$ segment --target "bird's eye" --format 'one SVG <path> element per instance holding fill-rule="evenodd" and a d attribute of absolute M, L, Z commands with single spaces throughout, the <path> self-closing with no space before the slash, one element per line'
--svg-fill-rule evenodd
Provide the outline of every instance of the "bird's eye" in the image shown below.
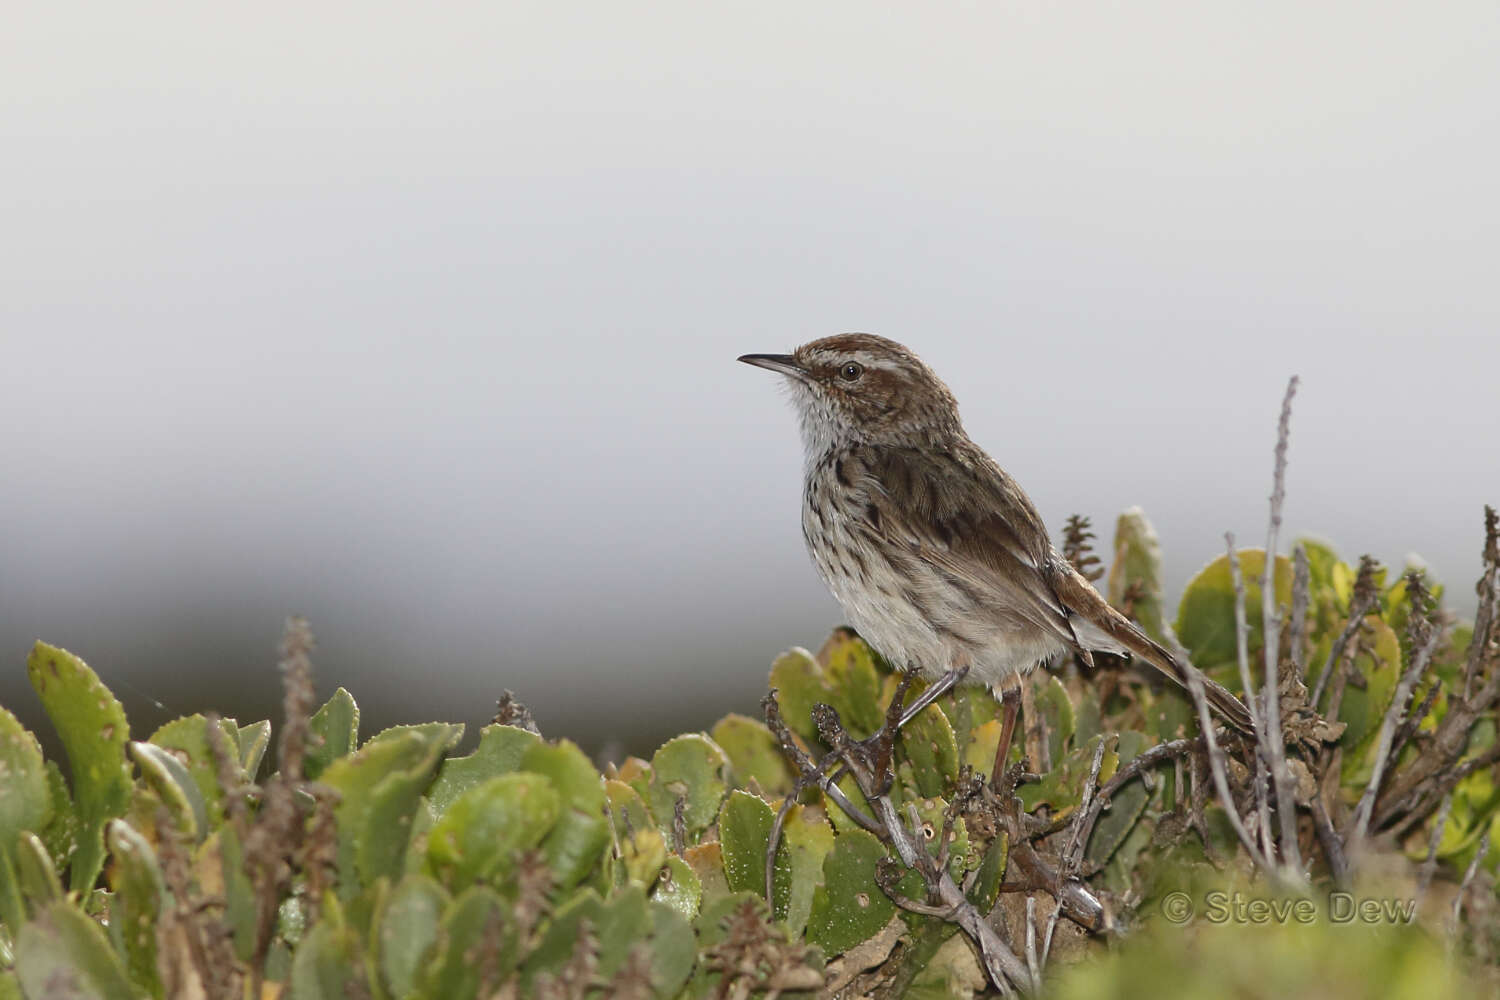
<path fill-rule="evenodd" d="M 863 371 L 863 367 L 857 363 L 852 362 L 845 365 L 839 370 L 839 377 L 848 382 L 853 382 L 859 379 Z"/>

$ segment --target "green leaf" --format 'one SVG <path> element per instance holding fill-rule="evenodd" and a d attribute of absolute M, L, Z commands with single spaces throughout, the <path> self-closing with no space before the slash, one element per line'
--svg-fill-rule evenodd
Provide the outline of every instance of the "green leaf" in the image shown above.
<path fill-rule="evenodd" d="M 638 830 L 656 827 L 653 822 L 639 793 L 631 786 L 617 779 L 606 779 L 604 786 L 609 809 L 618 836 L 628 836 Z"/>
<path fill-rule="evenodd" d="M 309 739 L 303 762 L 303 775 L 310 780 L 316 780 L 332 762 L 353 752 L 358 745 L 359 710 L 351 694 L 340 686 L 329 700 L 312 717 L 309 723 Z"/>
<path fill-rule="evenodd" d="M 601 777 L 581 750 L 569 740 L 562 740 L 552 745 L 540 743 L 528 748 L 520 764 L 524 771 L 545 775 L 561 795 L 562 808 L 558 819 L 542 845 L 549 866 L 553 871 L 555 892 L 565 891 L 578 884 L 597 864 L 610 841 L 609 825 L 604 815 L 605 796 Z"/>
<path fill-rule="evenodd" d="M 838 834 L 863 829 L 856 820 L 844 812 L 843 808 L 825 793 L 822 800 L 824 809 Z M 846 772 L 834 784 L 855 808 L 863 810 L 868 817 L 872 811 L 852 774 Z"/>
<path fill-rule="evenodd" d="M 650 894 L 651 901 L 667 906 L 689 921 L 696 915 L 702 902 L 702 884 L 693 868 L 683 859 L 676 855 L 667 855 Z"/>
<path fill-rule="evenodd" d="M 539 846 L 558 818 L 562 801 L 549 779 L 537 774 L 521 772 L 490 779 L 468 790 L 453 802 L 428 835 L 428 859 L 435 874 L 448 886 L 458 888 L 483 880 L 498 879 L 511 869 L 517 852 Z"/>
<path fill-rule="evenodd" d="M 364 995 L 368 995 L 368 984 L 363 973 L 365 967 L 357 933 L 345 922 L 336 899 L 329 893 L 323 918 L 302 937 L 294 952 L 290 972 L 290 995 L 297 1000 L 345 1000 L 361 984 L 365 986 Z"/>
<path fill-rule="evenodd" d="M 900 730 L 901 743 L 906 752 L 919 793 L 924 796 L 942 795 L 950 789 L 956 780 L 959 768 L 959 755 L 955 735 L 946 715 L 938 705 L 934 704 L 926 708 Z"/>
<path fill-rule="evenodd" d="M 103 830 L 108 821 L 123 815 L 129 804 L 132 790 L 131 770 L 124 753 L 130 729 L 122 706 L 81 659 L 64 650 L 37 641 L 27 660 L 28 675 L 64 745 L 73 778 L 73 800 L 78 820 L 77 847 L 70 864 L 70 886 L 77 891 L 91 889 L 104 863 Z"/>
<path fill-rule="evenodd" d="M 20 833 L 27 830 L 40 834 L 44 830 L 52 815 L 52 803 L 43 756 L 37 739 L 7 710 L 0 706 L 0 782 L 5 790 L 0 796 L 0 850 L 9 850 Z"/>
<path fill-rule="evenodd" d="M 162 726 L 148 739 L 149 743 L 169 752 L 186 770 L 197 789 L 201 803 L 206 807 L 206 815 L 211 825 L 217 825 L 223 814 L 223 794 L 218 778 L 216 765 L 209 745 L 207 732 L 208 720 L 200 714 L 177 719 Z M 220 720 L 219 725 L 225 740 L 225 745 L 232 758 L 237 760 L 238 729 L 227 720 Z M 237 778 L 243 782 L 242 772 Z"/>
<path fill-rule="evenodd" d="M 409 874 L 396 884 L 387 899 L 378 924 L 379 968 L 385 987 L 393 997 L 403 998 L 414 991 L 424 957 L 437 939 L 439 924 L 450 903 L 450 895 L 436 880 L 418 874 Z"/>
<path fill-rule="evenodd" d="M 57 900 L 39 909 L 34 919 L 21 927 L 15 938 L 16 976 L 26 997 L 53 1000 L 136 1000 L 137 994 L 101 926 L 65 900 Z"/>
<path fill-rule="evenodd" d="M 735 789 L 728 797 L 719 816 L 719 836 L 722 847 L 727 884 L 731 892 L 748 891 L 765 896 L 766 854 L 774 813 L 765 801 L 747 792 Z"/>
<path fill-rule="evenodd" d="M 1068 692 L 1056 675 L 1047 675 L 1046 680 L 1036 692 L 1036 706 L 1046 725 L 1049 759 L 1053 761 L 1059 760 L 1068 748 L 1075 729 L 1075 719 L 1073 707 Z"/>
<path fill-rule="evenodd" d="M 1101 735 L 1086 745 L 1076 747 L 1063 756 L 1040 781 L 1027 783 L 1016 789 L 1025 809 L 1028 813 L 1044 803 L 1053 807 L 1056 819 L 1064 816 L 1079 804 L 1084 784 L 1092 764 L 1093 749 L 1098 739 L 1108 739 Z M 1101 783 L 1114 771 L 1117 761 L 1113 751 L 1106 750 L 1102 762 L 1100 776 Z"/>
<path fill-rule="evenodd" d="M 971 734 L 964 751 L 963 762 L 972 768 L 975 775 L 989 775 L 993 771 L 1003 725 L 1001 721 L 992 719 L 985 722 L 975 728 Z"/>
<path fill-rule="evenodd" d="M 647 791 L 649 807 L 665 837 L 671 842 L 676 802 L 682 798 L 688 837 L 693 838 L 715 820 L 727 788 L 725 775 L 729 761 L 722 749 L 703 734 L 689 734 L 672 739 L 658 749 L 651 762 L 651 776 Z"/>
<path fill-rule="evenodd" d="M 815 892 L 823 884 L 825 860 L 835 844 L 835 834 L 822 810 L 799 804 L 793 807 L 787 816 L 776 858 L 775 893 L 775 913 L 788 927 L 792 934 L 800 936 L 806 927 L 810 916 Z"/>
<path fill-rule="evenodd" d="M 242 770 L 249 780 L 256 780 L 271 733 L 271 724 L 269 720 L 263 720 L 250 726 L 238 727 L 239 757 Z"/>
<path fill-rule="evenodd" d="M 1175 629 L 1180 640 L 1191 652 L 1193 661 L 1207 671 L 1236 661 L 1234 591 L 1228 557 L 1226 553 L 1212 561 L 1189 581 L 1180 601 Z M 1263 642 L 1260 583 L 1265 564 L 1264 549 L 1239 549 L 1238 556 L 1245 586 L 1250 660 L 1253 669 L 1260 661 Z M 1293 568 L 1286 557 L 1278 555 L 1275 560 L 1274 584 L 1277 603 L 1289 604 Z"/>
<path fill-rule="evenodd" d="M 652 925 L 652 918 L 643 889 L 637 884 L 631 884 L 617 891 L 606 901 L 590 888 L 582 890 L 558 907 L 551 925 L 524 964 L 521 979 L 525 996 L 540 973 L 557 973 L 573 955 L 585 924 L 597 942 L 597 974 L 606 981 L 623 965 L 632 948 L 640 942 L 642 929 Z"/>
<path fill-rule="evenodd" d="M 1091 833 L 1086 849 L 1086 857 L 1094 866 L 1103 865 L 1119 848 L 1144 813 L 1152 794 L 1139 778 L 1135 778 L 1114 793 L 1106 810 L 1101 813 Z M 1132 730 L 1120 733 L 1114 755 L 1117 759 L 1113 771 L 1127 763 L 1149 747 L 1150 742 L 1144 733 Z M 1101 781 L 1106 780 L 1101 770 Z"/>
<path fill-rule="evenodd" d="M 372 740 L 352 755 L 337 757 L 321 775 L 321 781 L 339 793 L 340 799 L 335 809 L 339 838 L 338 861 L 341 895 L 347 900 L 357 893 L 361 878 L 373 881 L 378 875 L 397 875 L 410 837 L 410 824 L 419 799 L 444 752 L 459 739 L 463 727 L 444 725 L 436 727 L 404 727 Z"/>
<path fill-rule="evenodd" d="M 434 811 L 440 816 L 456 798 L 483 781 L 519 770 L 524 754 L 541 740 L 535 733 L 515 727 L 492 724 L 481 730 L 479 743 L 473 754 L 463 757 L 445 759 L 428 793 Z"/>
<path fill-rule="evenodd" d="M 214 854 L 218 857 L 217 867 L 223 881 L 225 902 L 224 922 L 232 936 L 236 954 L 242 960 L 249 960 L 254 950 L 257 931 L 257 913 L 256 894 L 243 865 L 243 850 L 233 826 L 226 824 L 208 838 L 201 847 L 201 864 L 208 869 Z"/>
<path fill-rule="evenodd" d="M 114 894 L 110 928 L 117 936 L 124 953 L 130 978 L 153 995 L 159 995 L 162 990 L 157 963 L 158 923 L 166 890 L 155 852 L 150 843 L 124 820 L 113 820 L 107 829 L 107 840 L 113 863 L 110 869 L 111 887 Z"/>
<path fill-rule="evenodd" d="M 653 902 L 650 907 L 652 933 L 650 943 L 652 958 L 652 985 L 657 996 L 674 998 L 688 978 L 697 959 L 697 942 L 689 919 L 675 908 L 659 902 Z"/>
<path fill-rule="evenodd" d="M 895 905 L 875 883 L 876 864 L 886 855 L 884 847 L 874 836 L 860 829 L 839 834 L 824 863 L 824 884 L 814 892 L 806 939 L 818 945 L 830 956 L 840 954 L 878 933 L 896 912 Z"/>
<path fill-rule="evenodd" d="M 982 857 L 977 875 L 966 897 L 983 913 L 989 913 L 997 901 L 1008 862 L 1008 835 L 1001 831 L 993 839 Z"/>
<path fill-rule="evenodd" d="M 732 714 L 723 718 L 712 730 L 712 738 L 727 754 L 732 766 L 735 783 L 744 787 L 752 778 L 764 792 L 773 795 L 784 795 L 791 790 L 793 782 L 791 771 L 774 736 L 764 723 L 739 714 Z"/>
<path fill-rule="evenodd" d="M 794 648 L 778 657 L 772 664 L 769 677 L 769 687 L 776 692 L 782 718 L 790 729 L 810 745 L 817 742 L 816 728 L 811 717 L 813 705 L 830 700 L 829 688 L 824 681 L 822 669 L 806 649 Z"/>
<path fill-rule="evenodd" d="M 146 742 L 131 742 L 128 747 L 130 755 L 139 767 L 147 784 L 160 798 L 170 813 L 177 829 L 200 841 L 208 831 L 207 806 L 197 785 L 185 764 L 170 750 Z"/>
<path fill-rule="evenodd" d="M 470 886 L 449 905 L 442 919 L 434 947 L 418 974 L 418 994 L 423 997 L 462 1000 L 476 997 L 483 988 L 488 997 L 516 967 L 520 947 L 514 922 L 510 918 L 510 905 L 490 887 Z M 508 780 L 504 777 L 492 781 Z"/>
<path fill-rule="evenodd" d="M 620 842 L 625 879 L 644 885 L 656 882 L 668 855 L 665 839 L 658 828 L 637 828 L 633 833 L 623 836 Z M 719 846 L 716 842 L 708 846 L 717 851 Z M 689 848 L 687 852 L 690 858 L 696 848 Z M 719 876 L 722 881 L 722 869 Z"/>
<path fill-rule="evenodd" d="M 1344 748 L 1342 778 L 1349 779 L 1366 772 L 1365 767 L 1374 765 L 1365 759 L 1371 749 L 1394 695 L 1402 670 L 1402 659 L 1400 643 L 1393 629 L 1374 614 L 1366 618 L 1366 636 L 1354 661 L 1354 667 L 1366 682 L 1363 690 L 1351 683 L 1344 688 L 1338 719 L 1347 725 L 1338 743 Z"/>
<path fill-rule="evenodd" d="M 884 726 L 884 712 L 880 704 L 881 683 L 870 648 L 864 641 L 846 630 L 837 630 L 822 650 L 828 661 L 823 673 L 829 689 L 828 701 L 839 713 L 844 726 L 854 738 L 867 738 Z"/>
<path fill-rule="evenodd" d="M 1108 602 L 1117 609 L 1128 609 L 1132 618 L 1156 641 L 1165 642 L 1162 556 L 1160 544 L 1154 529 L 1140 507 L 1132 507 L 1122 513 L 1116 523 L 1113 558 L 1107 580 Z"/>
<path fill-rule="evenodd" d="M 64 897 L 60 878 L 44 845 L 36 835 L 27 831 L 18 835 L 13 856 L 16 883 L 22 896 L 31 903 L 33 909 Z"/>

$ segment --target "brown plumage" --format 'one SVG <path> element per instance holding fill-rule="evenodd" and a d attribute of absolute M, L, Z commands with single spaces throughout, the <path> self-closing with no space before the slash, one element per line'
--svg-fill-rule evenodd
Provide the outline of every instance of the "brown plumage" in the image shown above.
<path fill-rule="evenodd" d="M 801 419 L 805 450 L 803 534 L 816 567 L 859 633 L 891 662 L 934 679 L 967 666 L 967 681 L 996 685 L 1072 649 L 1089 661 L 1094 651 L 1136 655 L 1182 684 L 1191 669 L 1111 607 L 1052 545 L 1039 514 L 1021 487 L 965 435 L 953 396 L 937 376 L 903 345 L 869 334 L 847 334 L 807 343 L 790 355 L 747 355 L 739 359 L 786 375 Z M 1204 678 L 1209 703 L 1231 724 L 1249 730 L 1249 712 L 1230 692 Z"/>

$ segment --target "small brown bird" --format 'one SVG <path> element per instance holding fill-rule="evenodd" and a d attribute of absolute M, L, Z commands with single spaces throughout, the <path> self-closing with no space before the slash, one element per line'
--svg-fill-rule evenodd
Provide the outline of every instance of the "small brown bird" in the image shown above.
<path fill-rule="evenodd" d="M 905 346 L 871 334 L 846 334 L 812 341 L 789 355 L 747 354 L 737 360 L 786 375 L 799 416 L 805 451 L 803 535 L 816 568 L 857 631 L 892 664 L 938 682 L 923 696 L 924 703 L 959 680 L 995 686 L 1072 650 L 1092 665 L 1092 651 L 1138 656 L 1181 684 L 1191 669 L 1116 610 L 1054 548 L 1038 512 L 1021 487 L 964 433 L 954 396 L 933 371 Z M 1227 690 L 1203 678 L 1207 700 L 1230 723 L 1248 732 L 1251 719 L 1245 706 Z"/>

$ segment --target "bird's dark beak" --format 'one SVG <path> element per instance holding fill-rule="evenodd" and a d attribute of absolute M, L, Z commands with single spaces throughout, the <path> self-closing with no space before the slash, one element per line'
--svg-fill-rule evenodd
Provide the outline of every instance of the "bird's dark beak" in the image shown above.
<path fill-rule="evenodd" d="M 808 373 L 796 360 L 793 355 L 769 354 L 748 354 L 738 357 L 738 361 L 801 380 L 806 380 Z"/>

